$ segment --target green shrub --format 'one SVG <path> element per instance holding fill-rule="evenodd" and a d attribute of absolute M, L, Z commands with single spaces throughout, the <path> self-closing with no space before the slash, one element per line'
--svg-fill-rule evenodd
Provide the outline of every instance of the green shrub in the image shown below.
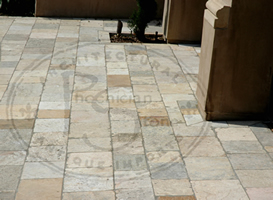
<path fill-rule="evenodd" d="M 134 11 L 128 23 L 128 27 L 135 33 L 137 37 L 140 41 L 144 41 L 145 39 L 145 30 L 147 27 L 149 22 L 155 18 L 156 16 L 157 8 L 157 4 L 155 0 L 136 0 L 137 2 L 138 9 Z"/>

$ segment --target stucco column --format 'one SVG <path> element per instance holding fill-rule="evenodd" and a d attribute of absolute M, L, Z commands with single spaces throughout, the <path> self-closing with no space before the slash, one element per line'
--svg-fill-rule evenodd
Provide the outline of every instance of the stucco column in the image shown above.
<path fill-rule="evenodd" d="M 273 45 L 273 1 L 263 0 L 211 0 L 206 4 L 207 8 L 204 15 L 203 31 L 199 73 L 198 80 L 197 96 L 200 110 L 203 117 L 207 120 L 251 119 L 260 119 L 265 116 L 269 107 L 273 66 L 273 53 L 272 49 Z"/>

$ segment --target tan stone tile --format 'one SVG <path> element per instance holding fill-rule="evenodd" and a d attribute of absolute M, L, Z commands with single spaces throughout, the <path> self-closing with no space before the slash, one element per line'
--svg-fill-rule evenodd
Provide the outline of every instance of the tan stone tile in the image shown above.
<path fill-rule="evenodd" d="M 164 116 L 140 116 L 141 125 L 144 126 L 171 126 L 169 118 Z"/>
<path fill-rule="evenodd" d="M 161 151 L 159 152 L 148 152 L 146 155 L 148 159 L 149 162 L 154 163 L 160 163 L 177 162 L 182 162 L 182 160 L 180 156 L 180 153 L 176 151 Z"/>
<path fill-rule="evenodd" d="M 185 115 L 196 115 L 200 114 L 198 109 L 181 109 L 182 114 Z"/>
<path fill-rule="evenodd" d="M 152 116 L 156 116 L 160 117 L 165 116 L 167 117 L 168 115 L 165 108 L 161 108 L 163 109 L 138 109 L 138 113 L 140 117 L 145 117 L 145 116 L 147 117 Z"/>
<path fill-rule="evenodd" d="M 95 111 L 82 111 L 78 110 L 76 111 L 72 111 L 71 116 L 71 122 L 76 123 L 90 122 L 92 121 L 94 123 L 109 123 L 109 118 L 108 113 L 102 113 Z"/>
<path fill-rule="evenodd" d="M 264 200 L 271 200 L 273 196 L 273 189 L 272 187 L 270 188 L 246 188 L 246 191 L 250 199 L 251 200 L 255 200 L 259 199 Z"/>
<path fill-rule="evenodd" d="M 131 87 L 130 76 L 128 75 L 108 75 L 107 78 L 108 83 L 108 87 Z"/>
<path fill-rule="evenodd" d="M 169 180 L 152 180 L 153 185 L 156 197 L 157 196 L 161 196 L 174 195 L 174 196 L 181 195 L 193 195 L 191 185 L 188 179 L 184 179 L 178 180 L 173 179 Z"/>
<path fill-rule="evenodd" d="M 187 83 L 182 83 L 178 84 L 162 84 L 158 85 L 159 89 L 162 94 L 192 94 L 193 92 L 189 86 L 189 84 Z"/>
<path fill-rule="evenodd" d="M 196 196 L 198 200 L 221 200 L 233 200 L 237 199 L 244 200 L 248 200 L 248 198 L 243 188 L 238 180 L 208 180 L 206 181 L 192 181 L 192 186 Z"/>
<path fill-rule="evenodd" d="M 74 91 L 73 94 L 72 98 L 72 102 L 79 103 L 87 103 L 92 104 L 93 101 L 106 101 L 107 99 L 107 91 L 105 90 L 99 90 L 95 91 L 93 90 L 91 91 Z"/>
<path fill-rule="evenodd" d="M 53 118 L 69 118 L 70 114 L 70 110 L 39 110 L 38 114 L 38 118 L 46 119 Z"/>
<path fill-rule="evenodd" d="M 111 151 L 111 138 L 109 137 L 98 137 L 86 138 L 84 137 L 80 139 L 69 139 L 68 144 L 68 152 L 90 152 L 107 151 Z"/>
<path fill-rule="evenodd" d="M 32 129 L 34 126 L 34 119 L 15 119 L 13 120 L 0 120 L 0 129 L 15 129 L 13 128 L 20 129 Z"/>
<path fill-rule="evenodd" d="M 181 152 L 184 158 L 185 157 L 212 157 L 219 156 L 217 157 L 225 156 L 225 152 L 224 152 L 222 147 L 217 138 L 213 137 L 177 137 Z"/>
<path fill-rule="evenodd" d="M 61 199 L 62 187 L 63 179 L 36 179 L 32 180 L 22 180 L 19 186 L 16 198 L 16 200 L 32 200 L 36 199 L 45 200 L 49 199 L 54 200 L 59 200 Z"/>
<path fill-rule="evenodd" d="M 217 135 L 221 141 L 239 141 L 237 140 L 244 141 L 257 141 L 257 139 L 254 134 L 251 130 L 250 128 L 218 128 L 216 129 Z"/>
<path fill-rule="evenodd" d="M 79 192 L 63 193 L 63 200 L 77 200 L 75 199 L 82 200 L 92 200 L 90 199 L 99 200 L 115 200 L 115 193 L 112 191 L 98 191 L 96 192 Z"/>
<path fill-rule="evenodd" d="M 168 196 L 170 197 L 166 196 L 161 196 L 160 198 L 159 196 L 157 200 L 196 200 L 195 196 Z"/>
<path fill-rule="evenodd" d="M 243 186 L 247 188 L 259 188 L 263 187 L 266 188 L 273 187 L 273 170 L 236 170 L 236 172 Z"/>
<path fill-rule="evenodd" d="M 56 162 L 61 161 L 65 161 L 66 153 L 66 147 L 64 146 L 39 146 L 35 147 L 31 147 L 29 148 L 29 152 L 27 157 L 27 161 L 33 162 L 34 161 L 40 162 L 43 161 Z"/>

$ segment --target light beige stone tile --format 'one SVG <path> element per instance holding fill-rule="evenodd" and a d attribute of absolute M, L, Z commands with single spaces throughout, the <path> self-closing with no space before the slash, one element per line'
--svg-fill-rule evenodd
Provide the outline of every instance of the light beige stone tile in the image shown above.
<path fill-rule="evenodd" d="M 52 133 L 35 133 L 33 134 L 30 146 L 65 146 L 67 143 L 68 133 L 66 132 L 56 132 Z"/>
<path fill-rule="evenodd" d="M 109 123 L 104 123 L 103 126 L 101 124 L 95 123 L 90 123 L 84 122 L 86 123 L 71 123 L 70 125 L 70 129 L 69 138 L 80 138 L 99 137 L 110 137 L 110 127 Z"/>
<path fill-rule="evenodd" d="M 158 85 L 159 89 L 162 94 L 191 94 L 193 93 L 188 83 L 182 83 L 178 84 L 160 84 Z"/>
<path fill-rule="evenodd" d="M 112 162 L 112 153 L 110 152 L 93 152 L 91 153 L 72 153 L 68 154 L 67 165 L 68 168 L 99 168 L 112 167 L 113 163 Z"/>
<path fill-rule="evenodd" d="M 64 161 L 62 162 L 27 162 L 25 163 L 21 179 L 34 179 L 53 178 L 63 178 L 64 170 L 64 165 L 65 165 Z"/>
<path fill-rule="evenodd" d="M 113 148 L 113 152 L 116 154 L 144 154 L 144 150 L 143 146 L 142 139 L 141 135 L 137 133 L 135 134 L 128 134 L 124 133 L 126 134 L 116 134 L 116 135 L 112 137 Z"/>
<path fill-rule="evenodd" d="M 246 191 L 250 199 L 251 200 L 261 199 L 264 200 L 268 200 L 272 199 L 273 193 L 273 189 L 272 187 L 270 188 L 247 188 Z"/>
<path fill-rule="evenodd" d="M 64 187 L 63 192 L 81 192 L 94 191 L 98 191 L 113 190 L 113 168 L 67 168 L 65 174 L 64 183 Z"/>
<path fill-rule="evenodd" d="M 89 152 L 106 151 L 111 151 L 111 141 L 110 137 L 101 137 L 95 138 L 97 137 L 87 138 L 84 137 L 80 139 L 69 139 L 68 144 L 68 152 Z"/>
<path fill-rule="evenodd" d="M 177 162 L 182 162 L 182 160 L 179 152 L 177 151 L 162 151 L 158 152 L 148 152 L 146 155 L 148 159 L 148 162 L 155 163 L 160 163 Z"/>
<path fill-rule="evenodd" d="M 63 193 L 63 200 L 73 200 L 77 199 L 84 200 L 88 200 L 92 199 L 99 200 L 115 200 L 115 193 L 112 191 L 98 191 L 96 192 L 79 192 Z"/>
<path fill-rule="evenodd" d="M 201 126 L 188 126 L 184 123 L 179 123 L 177 124 L 173 124 L 174 134 L 177 136 L 187 136 L 191 137 L 206 136 L 215 136 L 215 135 L 210 126 L 205 126 L 207 125 Z"/>
<path fill-rule="evenodd" d="M 132 120 L 128 121 L 111 121 L 111 131 L 113 134 L 126 133 L 140 133 L 140 125 L 138 120 Z"/>
<path fill-rule="evenodd" d="M 49 199 L 53 200 L 57 200 L 61 199 L 62 193 L 62 186 L 63 180 L 62 178 L 58 178 L 56 179 L 42 179 L 26 180 L 22 180 L 19 186 L 18 191 L 16 196 L 16 200 L 23 200 L 38 199 L 45 200 Z"/>
<path fill-rule="evenodd" d="M 218 199 L 225 200 L 237 199 L 244 200 L 248 200 L 248 198 L 243 188 L 238 180 L 207 180 L 205 181 L 191 181 L 193 189 L 198 200 L 214 200 Z"/>
<path fill-rule="evenodd" d="M 273 170 L 236 170 L 236 172 L 243 186 L 247 188 L 263 188 L 261 187 L 268 188 L 273 187 Z"/>
<path fill-rule="evenodd" d="M 178 137 L 178 143 L 180 147 L 181 152 L 184 157 L 218 157 L 225 156 L 225 153 L 221 145 L 217 139 L 218 138 L 212 137 Z"/>
<path fill-rule="evenodd" d="M 35 123 L 34 132 L 66 132 L 68 131 L 69 121 L 68 119 L 36 119 Z"/>
<path fill-rule="evenodd" d="M 199 123 L 204 121 L 200 114 L 196 115 L 196 114 L 192 115 L 184 115 L 184 120 L 185 118 L 186 123 L 188 126 L 191 125 Z"/>
<path fill-rule="evenodd" d="M 37 146 L 33 147 L 30 147 L 29 150 L 27 158 L 27 161 L 34 162 L 34 161 L 47 162 L 47 161 L 52 162 L 65 161 L 66 151 L 66 147 L 64 146 Z"/>
<path fill-rule="evenodd" d="M 250 128 L 217 128 L 216 130 L 218 138 L 222 141 L 239 141 L 237 140 L 246 141 L 257 141 L 257 139 L 254 134 L 251 130 Z"/>
<path fill-rule="evenodd" d="M 23 165 L 25 160 L 26 155 L 26 151 L 0 151 L 0 163 L 1 167 L 3 165 Z"/>
<path fill-rule="evenodd" d="M 152 180 L 153 185 L 156 197 L 157 196 L 166 196 L 170 195 L 174 196 L 183 195 L 193 195 L 193 192 L 189 180 L 185 179 L 178 180 L 172 179 L 170 180 Z"/>
<path fill-rule="evenodd" d="M 236 179 L 236 177 L 230 164 L 227 158 L 225 157 L 188 157 L 184 159 L 185 161 L 189 176 L 191 180 L 227 180 Z"/>

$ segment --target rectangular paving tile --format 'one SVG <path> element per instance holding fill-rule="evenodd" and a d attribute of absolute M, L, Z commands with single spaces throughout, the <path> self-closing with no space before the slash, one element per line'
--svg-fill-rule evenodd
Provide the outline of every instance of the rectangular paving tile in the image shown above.
<path fill-rule="evenodd" d="M 153 186 L 155 191 L 155 195 L 158 196 L 166 196 L 170 195 L 174 196 L 185 195 L 193 195 L 193 191 L 192 190 L 191 185 L 188 179 L 184 179 L 178 180 L 172 179 L 170 180 L 152 180 Z"/>
<path fill-rule="evenodd" d="M 111 141 L 110 137 L 94 137 L 90 138 L 73 139 L 69 139 L 68 144 L 68 152 L 88 152 L 107 151 L 111 151 Z"/>
<path fill-rule="evenodd" d="M 64 183 L 64 187 L 63 192 L 76 192 L 95 191 L 102 191 L 113 190 L 113 169 L 111 168 L 67 168 L 65 174 Z"/>
<path fill-rule="evenodd" d="M 204 181 L 191 181 L 192 185 L 193 188 L 197 199 L 234 199 L 247 200 L 249 199 L 243 188 L 238 180 L 208 180 Z"/>
<path fill-rule="evenodd" d="M 65 146 L 67 143 L 68 133 L 66 132 L 56 132 L 52 133 L 48 132 L 50 133 L 34 133 L 31 140 L 30 146 Z"/>
<path fill-rule="evenodd" d="M 114 169 L 117 171 L 138 171 L 147 169 L 146 160 L 144 154 L 135 154 L 131 155 L 127 154 L 115 154 L 114 157 Z"/>
<path fill-rule="evenodd" d="M 273 170 L 236 170 L 236 174 L 237 174 L 243 186 L 247 188 L 268 188 L 273 187 Z"/>
<path fill-rule="evenodd" d="M 54 178 L 63 178 L 64 171 L 64 167 L 65 163 L 63 162 L 26 162 L 24 166 L 24 167 L 21 179 L 35 179 Z"/>
<path fill-rule="evenodd" d="M 181 155 L 180 157 L 180 152 L 176 151 L 161 151 L 159 152 L 150 152 L 146 153 L 147 158 L 149 163 L 174 163 L 178 162 L 178 163 L 182 162 Z"/>
<path fill-rule="evenodd" d="M 166 163 L 149 163 L 151 175 L 152 179 L 187 179 L 188 177 L 185 166 L 183 163 L 173 162 L 168 162 Z"/>
<path fill-rule="evenodd" d="M 93 199 L 100 200 L 115 200 L 115 193 L 112 191 L 99 191 L 95 192 L 79 192 L 63 193 L 63 200 L 72 200 L 76 199 L 87 200 Z"/>
<path fill-rule="evenodd" d="M 26 151 L 0 151 L 0 166 L 9 165 L 23 165 L 25 161 L 26 153 Z"/>
<path fill-rule="evenodd" d="M 256 137 L 255 136 L 251 130 L 250 128 L 217 128 L 216 131 L 218 138 L 222 141 L 257 141 Z"/>
<path fill-rule="evenodd" d="M 61 199 L 62 193 L 62 187 L 63 179 L 59 178 L 57 179 L 42 179 L 26 180 L 22 180 L 19 186 L 18 191 L 16 196 L 16 200 L 33 199 L 39 199 L 44 200 L 48 199 L 57 200 Z"/>
<path fill-rule="evenodd" d="M 271 158 L 266 154 L 250 154 L 246 153 L 248 154 L 228 154 L 228 157 L 235 170 L 260 170 L 273 169 L 273 162 Z"/>
<path fill-rule="evenodd" d="M 223 141 L 222 143 L 223 147 L 227 153 L 231 153 L 229 154 L 236 153 L 265 153 L 265 152 L 262 147 L 258 141 Z"/>
<path fill-rule="evenodd" d="M 261 199 L 266 199 L 270 200 L 272 198 L 273 194 L 273 189 L 272 187 L 270 188 L 247 188 L 246 191 L 250 199 L 250 200 Z"/>
<path fill-rule="evenodd" d="M 70 110 L 39 110 L 38 114 L 38 118 L 43 119 L 64 118 L 69 118 L 70 116 Z"/>
<path fill-rule="evenodd" d="M 68 131 L 69 121 L 68 119 L 37 119 L 35 122 L 34 132 L 66 132 Z"/>
<path fill-rule="evenodd" d="M 31 139 L 32 131 L 31 129 L 3 129 L 1 130 L 0 131 L 0 150 L 27 150 Z"/>
<path fill-rule="evenodd" d="M 141 171 L 115 171 L 115 188 L 118 189 L 133 189 L 148 188 L 152 188 L 151 177 L 150 179 L 149 173 L 147 170 L 143 170 Z"/>
<path fill-rule="evenodd" d="M 0 120 L 0 129 L 32 129 L 34 126 L 34 119 L 14 119 L 10 120 Z"/>
<path fill-rule="evenodd" d="M 184 123 L 180 123 L 176 124 L 173 124 L 172 126 L 174 130 L 174 134 L 177 136 L 185 136 L 196 137 L 201 136 L 199 137 L 206 136 L 215 136 L 214 132 L 212 131 L 211 127 L 207 126 L 188 126 Z"/>
<path fill-rule="evenodd" d="M 227 180 L 236 179 L 236 177 L 230 164 L 227 158 L 225 157 L 188 157 L 184 159 L 185 161 L 189 176 L 191 180 Z"/>
<path fill-rule="evenodd" d="M 27 161 L 32 162 L 54 162 L 65 161 L 66 151 L 66 146 L 33 146 L 29 148 L 28 152 Z"/>
<path fill-rule="evenodd" d="M 69 153 L 68 156 L 66 164 L 68 168 L 104 168 L 111 167 L 113 166 L 112 159 L 112 153 L 110 152 L 88 152 L 86 153 Z"/>
<path fill-rule="evenodd" d="M 195 196 L 161 196 L 156 199 L 158 200 L 196 200 Z"/>
<path fill-rule="evenodd" d="M 140 116 L 141 125 L 144 126 L 171 126 L 171 124 L 169 118 L 166 116 Z"/>
<path fill-rule="evenodd" d="M 172 135 L 165 135 L 156 134 L 152 135 L 144 135 L 144 146 L 147 152 L 148 151 L 163 151 L 176 150 L 180 149 L 179 148 L 174 136 Z"/>
<path fill-rule="evenodd" d="M 116 190 L 116 199 L 118 200 L 129 199 L 133 199 L 150 200 L 155 200 L 154 193 L 152 187 L 153 186 L 145 188 L 144 188 L 120 189 Z"/>
<path fill-rule="evenodd" d="M 214 137 L 177 137 L 178 142 L 181 152 L 184 157 L 218 157 L 225 156 L 225 153 L 219 141 Z"/>
<path fill-rule="evenodd" d="M 111 121 L 111 131 L 113 134 L 126 133 L 138 133 L 140 132 L 140 128 L 139 121 L 137 120 L 132 120 L 128 121 Z"/>
<path fill-rule="evenodd" d="M 112 137 L 113 151 L 116 154 L 144 154 L 144 150 L 142 137 L 140 134 L 136 133 L 137 134 L 114 134 L 116 135 Z"/>
<path fill-rule="evenodd" d="M 16 190 L 16 189 L 18 185 L 22 170 L 22 166 L 15 166 L 9 165 L 11 166 L 0 166 L 0 172 L 1 170 L 0 177 L 0 191 L 5 191 Z"/>
<path fill-rule="evenodd" d="M 130 87 L 131 85 L 130 76 L 128 75 L 108 75 L 107 77 L 108 87 Z"/>

